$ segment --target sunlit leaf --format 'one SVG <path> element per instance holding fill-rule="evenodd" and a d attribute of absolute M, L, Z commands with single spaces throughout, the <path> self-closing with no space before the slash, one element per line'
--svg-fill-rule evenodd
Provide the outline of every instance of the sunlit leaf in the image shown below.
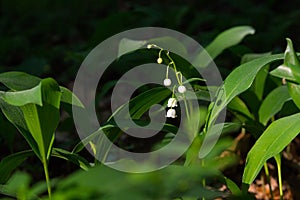
<path fill-rule="evenodd" d="M 276 76 L 280 78 L 284 78 L 291 81 L 295 81 L 299 83 L 300 83 L 300 63 L 296 53 L 294 49 L 292 41 L 288 38 L 287 39 L 287 47 L 284 54 L 284 63 L 270 73 L 274 76 Z"/>
<path fill-rule="evenodd" d="M 273 55 L 267 56 L 260 58 L 254 60 L 241 65 L 234 70 L 225 80 L 224 84 L 221 89 L 224 92 L 220 93 L 217 93 L 218 95 L 216 99 L 217 104 L 213 104 L 215 105 L 210 107 L 212 107 L 210 118 L 209 118 L 207 123 L 208 127 L 212 124 L 219 114 L 228 104 L 233 98 L 245 91 L 250 87 L 260 69 L 272 62 L 283 59 L 283 54 Z"/>
<path fill-rule="evenodd" d="M 60 102 L 61 93 L 59 87 L 56 82 L 52 79 L 48 78 L 41 81 L 42 87 L 42 91 L 43 107 L 32 103 L 25 105 L 21 107 L 28 129 L 32 135 L 38 146 L 42 158 L 48 160 L 54 138 L 54 133 L 58 125 L 60 116 L 59 108 Z"/>
<path fill-rule="evenodd" d="M 14 106 L 11 105 L 7 103 L 0 98 L 0 107 L 3 113 L 8 120 L 16 127 L 26 140 L 39 159 L 42 159 L 40 153 L 38 146 L 32 135 L 28 129 L 24 118 L 23 115 L 21 108 Z"/>
<path fill-rule="evenodd" d="M 300 113 L 296 114 L 282 118 L 273 122 L 265 131 L 259 138 L 251 149 L 247 156 L 245 169 L 244 170 L 242 182 L 247 184 L 251 184 L 254 180 L 261 169 L 263 165 L 269 158 L 273 157 L 278 154 L 298 135 L 300 131 L 300 125 L 299 121 Z"/>
<path fill-rule="evenodd" d="M 11 72 L 0 73 L 0 82 L 4 84 L 7 87 L 12 90 L 18 91 L 30 89 L 38 85 L 39 84 L 41 79 L 35 76 L 30 75 L 26 73 L 22 72 L 11 71 Z"/>

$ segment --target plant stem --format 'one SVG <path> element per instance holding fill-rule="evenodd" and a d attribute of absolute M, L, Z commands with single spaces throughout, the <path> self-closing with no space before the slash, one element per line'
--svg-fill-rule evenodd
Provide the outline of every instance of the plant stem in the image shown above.
<path fill-rule="evenodd" d="M 281 167 L 281 162 L 280 153 L 277 159 L 275 159 L 277 164 L 278 175 L 279 189 L 280 196 L 280 200 L 283 200 L 283 193 L 282 182 Z"/>
<path fill-rule="evenodd" d="M 50 200 L 52 199 L 51 196 L 51 187 L 49 175 L 48 166 L 47 162 L 44 158 L 43 164 L 45 175 L 47 185 L 48 195 Z"/>
<path fill-rule="evenodd" d="M 267 184 L 268 183 L 271 196 L 271 199 L 274 199 L 272 188 L 270 178 L 269 170 L 268 169 L 267 162 L 264 163 L 264 168 L 267 180 Z"/>
<path fill-rule="evenodd" d="M 202 185 L 204 189 L 206 186 L 206 180 L 204 177 L 202 180 Z M 201 159 L 201 166 L 204 167 L 204 159 Z M 205 197 L 202 197 L 202 200 L 205 200 Z"/>
<path fill-rule="evenodd" d="M 188 121 L 190 120 L 189 110 L 188 105 L 188 103 L 186 99 L 185 94 L 183 98 L 184 101 L 186 113 Z"/>

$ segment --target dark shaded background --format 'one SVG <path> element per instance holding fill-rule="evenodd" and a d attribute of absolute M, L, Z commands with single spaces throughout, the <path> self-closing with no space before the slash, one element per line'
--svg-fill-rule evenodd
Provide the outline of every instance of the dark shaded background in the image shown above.
<path fill-rule="evenodd" d="M 246 38 L 242 44 L 226 51 L 219 63 L 231 68 L 238 64 L 241 55 L 246 52 L 282 51 L 285 46 L 285 38 L 290 37 L 296 45 L 300 43 L 300 18 L 299 1 L 284 3 L 278 0 L 255 1 L 224 0 L 213 2 L 208 0 L 172 1 L 152 1 L 148 3 L 136 0 L 126 2 L 122 1 L 103 0 L 99 1 L 93 0 L 82 1 L 78 0 L 68 0 L 64 1 L 56 0 L 28 0 L 24 1 L 12 0 L 2 0 L 0 6 L 0 71 L 15 70 L 25 71 L 35 75 L 44 76 L 49 75 L 54 77 L 59 81 L 64 84 L 73 79 L 85 55 L 94 47 L 103 40 L 119 32 L 132 28 L 147 26 L 159 26 L 177 30 L 194 38 L 204 46 L 210 42 L 217 34 L 226 29 L 238 25 L 252 25 L 256 30 L 256 35 Z M 231 56 L 230 60 L 225 58 Z"/>

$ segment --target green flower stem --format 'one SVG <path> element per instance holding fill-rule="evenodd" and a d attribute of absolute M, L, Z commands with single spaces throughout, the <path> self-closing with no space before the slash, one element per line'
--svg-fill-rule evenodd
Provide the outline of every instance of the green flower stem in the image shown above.
<path fill-rule="evenodd" d="M 48 164 L 46 159 L 43 159 L 43 164 L 44 170 L 46 181 L 47 186 L 48 194 L 50 200 L 52 199 L 51 194 L 51 185 L 50 181 L 48 168 Z"/>
<path fill-rule="evenodd" d="M 270 178 L 269 170 L 268 169 L 267 162 L 264 163 L 264 168 L 267 180 L 267 184 L 268 183 L 271 196 L 271 199 L 274 199 L 272 188 Z"/>
<path fill-rule="evenodd" d="M 182 85 L 182 81 L 180 81 L 180 79 L 178 75 L 178 73 L 175 62 L 174 61 L 169 54 L 169 52 L 168 50 L 166 54 L 168 58 L 171 62 L 167 65 L 170 66 L 172 64 L 174 68 L 175 73 L 177 81 L 178 81 L 179 85 Z M 164 49 L 163 48 L 159 46 L 154 44 L 149 44 L 152 46 L 160 49 L 159 54 L 159 58 L 161 58 L 161 54 L 163 50 L 164 52 Z"/>
<path fill-rule="evenodd" d="M 171 62 L 168 64 L 172 64 L 174 68 L 176 78 L 179 85 L 182 85 L 182 81 L 180 81 L 180 79 L 178 75 L 178 73 L 175 62 L 174 61 L 169 54 L 169 50 L 166 54 L 168 58 L 169 58 Z"/>
<path fill-rule="evenodd" d="M 189 110 L 188 105 L 188 103 L 184 94 L 183 97 L 185 108 L 188 121 L 190 120 Z"/>
<path fill-rule="evenodd" d="M 204 189 L 206 186 L 206 180 L 204 177 L 202 180 L 202 185 Z M 201 159 L 201 165 L 203 168 L 205 164 L 204 163 L 204 159 Z M 202 200 L 205 200 L 205 197 L 202 197 Z"/>
<path fill-rule="evenodd" d="M 280 196 L 280 200 L 283 200 L 283 192 L 282 181 L 281 166 L 281 155 L 279 154 L 275 156 L 276 164 L 277 164 L 278 176 L 279 190 Z"/>

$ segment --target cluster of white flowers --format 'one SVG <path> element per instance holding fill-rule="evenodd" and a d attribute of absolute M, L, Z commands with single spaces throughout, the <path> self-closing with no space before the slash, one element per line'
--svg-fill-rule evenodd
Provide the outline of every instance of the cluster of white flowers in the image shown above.
<path fill-rule="evenodd" d="M 177 107 L 177 100 L 174 98 L 169 98 L 168 102 L 167 107 L 170 108 L 167 112 L 167 113 L 166 117 L 173 118 L 177 117 L 176 116 L 176 110 L 172 108 Z"/>
<path fill-rule="evenodd" d="M 175 70 L 177 80 L 179 85 L 177 89 L 179 93 L 184 94 L 186 91 L 186 87 L 183 85 L 182 80 L 182 74 L 176 70 L 175 64 L 173 60 L 169 55 L 169 52 L 167 52 L 167 54 L 168 58 L 172 61 L 168 64 L 166 75 L 166 77 L 163 82 L 164 86 L 168 87 L 172 85 L 172 83 L 171 79 L 168 78 L 168 70 L 170 65 L 173 65 Z M 173 98 L 169 98 L 167 106 L 169 108 L 167 112 L 166 117 L 171 118 L 175 118 L 176 116 L 176 111 L 173 107 L 177 107 L 177 101 L 176 99 L 172 97 Z M 164 61 L 163 60 L 161 56 L 163 49 L 154 44 L 148 44 L 147 47 L 149 49 L 153 48 L 151 47 L 156 47 L 160 48 L 159 56 L 157 59 L 157 63 L 160 64 Z M 174 89 L 173 92 L 174 94 Z"/>

